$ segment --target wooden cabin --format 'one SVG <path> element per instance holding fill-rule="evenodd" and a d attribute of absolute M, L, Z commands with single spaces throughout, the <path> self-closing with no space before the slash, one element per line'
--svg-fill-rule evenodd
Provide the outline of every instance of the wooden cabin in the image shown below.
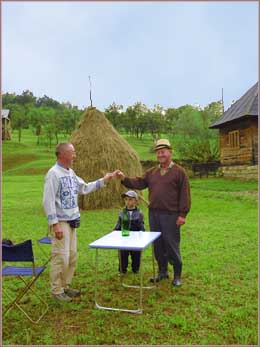
<path fill-rule="evenodd" d="M 222 167 L 228 171 L 226 168 L 232 166 L 239 166 L 240 172 L 243 168 L 243 166 L 255 166 L 258 162 L 258 82 L 253 86 L 238 100 L 227 109 L 220 118 L 211 125 L 210 128 L 215 129 L 219 128 L 219 133 L 220 159 Z"/>
<path fill-rule="evenodd" d="M 6 109 L 2 109 L 1 111 L 2 123 L 2 140 L 11 140 L 11 127 L 10 114 L 10 110 Z"/>

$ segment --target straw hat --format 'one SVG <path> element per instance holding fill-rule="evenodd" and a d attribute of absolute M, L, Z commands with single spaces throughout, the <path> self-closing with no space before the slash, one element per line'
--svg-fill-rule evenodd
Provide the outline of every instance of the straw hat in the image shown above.
<path fill-rule="evenodd" d="M 154 146 L 154 151 L 156 151 L 160 149 L 165 148 L 172 149 L 171 145 L 169 141 L 170 140 L 164 139 L 159 139 L 156 143 L 155 148 Z"/>

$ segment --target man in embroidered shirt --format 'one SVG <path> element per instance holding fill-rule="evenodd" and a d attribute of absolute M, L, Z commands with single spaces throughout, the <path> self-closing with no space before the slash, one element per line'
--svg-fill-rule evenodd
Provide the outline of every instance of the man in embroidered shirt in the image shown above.
<path fill-rule="evenodd" d="M 155 231 L 161 231 L 161 236 L 154 243 L 155 256 L 158 264 L 158 275 L 155 279 L 151 278 L 151 282 L 158 282 L 165 278 L 169 278 L 168 271 L 168 263 L 173 264 L 174 276 L 172 283 L 173 287 L 179 287 L 181 284 L 182 263 L 180 251 L 180 227 L 185 224 L 185 219 L 190 209 L 190 190 L 188 178 L 183 168 L 172 161 L 172 150 L 170 142 L 166 139 L 162 139 L 157 141 L 155 148 L 154 147 L 159 165 L 146 171 L 142 177 L 131 178 L 125 177 L 124 173 L 118 170 L 116 172 L 116 176 L 121 179 L 121 183 L 128 188 L 141 190 L 147 188 L 149 191 L 149 218 L 150 230 Z"/>
<path fill-rule="evenodd" d="M 88 183 L 84 182 L 84 180 L 77 176 L 71 168 L 73 161 L 76 157 L 74 146 L 70 143 L 62 143 L 56 146 L 56 152 L 57 162 L 48 172 L 45 178 L 43 201 L 43 205 L 48 219 L 48 223 L 51 228 L 52 240 L 52 253 L 50 274 L 51 288 L 52 295 L 56 300 L 63 301 L 71 301 L 73 297 L 79 296 L 80 292 L 69 287 L 75 271 L 76 265 L 76 232 L 75 228 L 80 216 L 78 204 L 78 194 L 88 194 L 95 191 L 100 188 L 104 187 L 106 182 L 110 181 L 113 177 L 112 173 L 107 174 L 102 178 L 96 181 Z"/>

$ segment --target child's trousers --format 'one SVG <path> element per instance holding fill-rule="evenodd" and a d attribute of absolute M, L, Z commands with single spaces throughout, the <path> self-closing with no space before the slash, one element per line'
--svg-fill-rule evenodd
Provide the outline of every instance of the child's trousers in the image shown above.
<path fill-rule="evenodd" d="M 128 258 L 130 254 L 131 256 L 132 263 L 131 264 L 132 270 L 135 274 L 136 273 L 139 271 L 140 263 L 141 252 L 139 251 L 123 250 L 119 252 L 120 256 L 121 270 L 120 267 L 120 263 L 119 266 L 119 271 L 125 273 L 126 273 L 128 265 Z"/>

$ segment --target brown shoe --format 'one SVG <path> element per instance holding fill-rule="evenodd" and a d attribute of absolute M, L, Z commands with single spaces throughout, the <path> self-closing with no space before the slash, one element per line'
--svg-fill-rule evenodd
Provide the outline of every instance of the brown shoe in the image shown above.
<path fill-rule="evenodd" d="M 55 300 L 63 302 L 70 302 L 72 299 L 64 293 L 60 293 L 62 294 L 52 294 L 52 296 Z"/>
<path fill-rule="evenodd" d="M 80 292 L 79 290 L 67 288 L 68 289 L 64 289 L 64 293 L 71 298 L 75 297 L 79 297 L 81 293 Z"/>

